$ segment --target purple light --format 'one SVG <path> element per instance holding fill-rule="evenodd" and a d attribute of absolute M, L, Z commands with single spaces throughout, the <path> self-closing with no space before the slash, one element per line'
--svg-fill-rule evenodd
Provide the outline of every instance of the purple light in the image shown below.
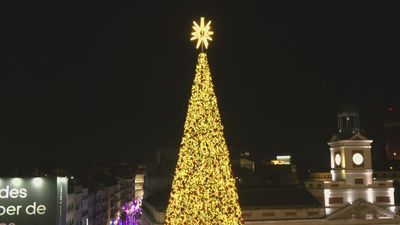
<path fill-rule="evenodd" d="M 139 218 L 142 213 L 141 208 L 142 200 L 140 196 L 138 199 L 134 199 L 130 202 L 125 203 L 123 206 L 120 214 L 121 216 L 114 219 L 112 221 L 110 225 L 138 225 Z"/>

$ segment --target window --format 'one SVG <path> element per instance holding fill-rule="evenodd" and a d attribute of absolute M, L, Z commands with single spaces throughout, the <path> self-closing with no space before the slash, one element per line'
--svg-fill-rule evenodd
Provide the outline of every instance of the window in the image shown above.
<path fill-rule="evenodd" d="M 390 197 L 388 196 L 377 196 L 376 198 L 376 202 L 390 202 Z"/>
<path fill-rule="evenodd" d="M 308 214 L 306 215 L 310 216 L 314 216 L 319 215 L 319 212 L 317 211 L 311 211 L 306 213 Z"/>
<path fill-rule="evenodd" d="M 329 199 L 329 204 L 342 204 L 343 202 L 343 198 L 341 197 L 332 197 L 330 198 Z"/>
<path fill-rule="evenodd" d="M 363 179 L 364 178 L 355 178 L 355 184 L 364 184 Z"/>
<path fill-rule="evenodd" d="M 266 212 L 261 215 L 264 216 L 270 217 L 275 216 L 275 213 L 271 212 Z"/>
<path fill-rule="evenodd" d="M 285 212 L 285 216 L 295 216 L 298 214 L 295 212 Z"/>

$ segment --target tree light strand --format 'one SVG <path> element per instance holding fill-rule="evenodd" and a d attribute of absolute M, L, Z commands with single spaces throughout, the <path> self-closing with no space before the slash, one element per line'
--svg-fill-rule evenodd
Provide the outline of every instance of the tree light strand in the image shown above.
<path fill-rule="evenodd" d="M 198 58 L 198 62 L 196 68 L 196 74 L 192 88 L 191 97 L 189 102 L 188 111 L 184 127 L 184 132 L 180 148 L 168 206 L 166 213 L 166 225 L 238 225 L 243 223 L 235 182 L 231 168 L 228 150 L 223 133 L 223 127 L 218 109 L 217 100 L 214 90 L 206 54 L 201 52 Z"/>

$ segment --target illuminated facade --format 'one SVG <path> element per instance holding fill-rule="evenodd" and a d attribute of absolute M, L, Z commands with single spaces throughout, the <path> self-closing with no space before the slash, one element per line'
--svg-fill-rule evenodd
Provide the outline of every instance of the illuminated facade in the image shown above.
<path fill-rule="evenodd" d="M 135 189 L 134 187 L 135 194 L 134 198 L 143 198 L 144 196 L 144 173 L 137 173 L 135 176 Z"/>
<path fill-rule="evenodd" d="M 273 165 L 290 165 L 291 163 L 291 156 L 289 155 L 283 155 L 279 156 L 276 156 L 276 160 L 272 160 L 269 162 Z"/>
<path fill-rule="evenodd" d="M 355 202 L 365 201 L 394 212 L 395 208 L 394 201 L 394 189 L 392 180 L 386 180 L 374 181 L 373 176 L 371 152 L 371 144 L 373 141 L 366 138 L 360 133 L 358 112 L 354 109 L 348 108 L 344 111 L 338 112 L 338 132 L 334 135 L 329 143 L 331 163 L 330 179 L 319 179 L 306 182 L 306 187 L 325 207 L 325 214 L 329 215 Z M 362 216 L 375 218 L 388 217 L 385 213 L 370 213 Z"/>

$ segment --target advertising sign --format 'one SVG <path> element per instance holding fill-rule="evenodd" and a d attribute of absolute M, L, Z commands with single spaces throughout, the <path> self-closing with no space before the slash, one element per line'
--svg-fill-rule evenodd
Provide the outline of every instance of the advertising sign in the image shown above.
<path fill-rule="evenodd" d="M 54 178 L 42 177 L 36 177 L 32 178 L 0 178 L 0 225 L 65 225 L 66 216 L 67 190 L 67 178 L 61 177 Z"/>

